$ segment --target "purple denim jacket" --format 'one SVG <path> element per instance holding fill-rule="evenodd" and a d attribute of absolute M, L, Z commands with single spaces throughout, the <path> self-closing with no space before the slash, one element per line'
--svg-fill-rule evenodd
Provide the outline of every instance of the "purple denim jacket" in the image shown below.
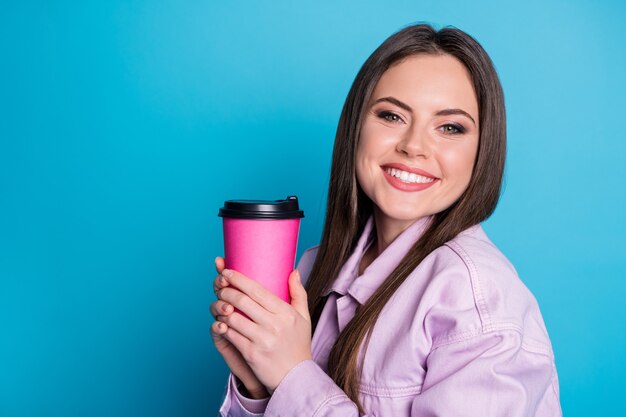
<path fill-rule="evenodd" d="M 478 416 L 482 417 L 561 416 L 558 379 L 551 344 L 535 298 L 520 280 L 513 266 L 488 238 L 480 225 L 474 225 L 428 255 L 408 277 L 384 308 L 376 324 L 363 363 L 359 397 L 367 416 Z M 230 375 L 220 416 L 350 417 L 359 415 L 356 406 L 326 373 L 329 352 L 340 333 L 352 318 L 358 306 L 364 304 L 422 234 L 429 218 L 420 219 L 402 233 L 357 277 L 360 260 L 373 239 L 376 230 L 370 217 L 354 250 L 328 292 L 329 296 L 312 339 L 312 360 L 303 361 L 287 373 L 270 398 L 257 400 L 244 397 L 238 389 L 234 375 Z M 303 281 L 307 278 L 318 250 L 315 246 L 304 253 L 298 265 Z M 363 348 L 358 359 L 363 360 Z"/>

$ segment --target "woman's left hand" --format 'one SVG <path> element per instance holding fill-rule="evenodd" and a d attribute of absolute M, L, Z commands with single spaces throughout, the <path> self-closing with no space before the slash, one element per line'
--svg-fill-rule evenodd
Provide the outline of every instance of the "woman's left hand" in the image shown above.
<path fill-rule="evenodd" d="M 236 311 L 227 316 L 218 316 L 217 319 L 227 325 L 227 330 L 222 335 L 237 348 L 261 383 L 265 386 L 271 395 L 286 374 L 302 361 L 312 358 L 311 349 L 311 324 L 306 291 L 301 282 L 299 273 L 296 269 L 289 275 L 289 287 L 291 298 L 291 305 L 285 302 L 251 279 L 236 271 L 225 269 L 222 274 L 230 285 L 217 293 L 218 298 L 234 306 L 247 315 L 249 319 Z"/>

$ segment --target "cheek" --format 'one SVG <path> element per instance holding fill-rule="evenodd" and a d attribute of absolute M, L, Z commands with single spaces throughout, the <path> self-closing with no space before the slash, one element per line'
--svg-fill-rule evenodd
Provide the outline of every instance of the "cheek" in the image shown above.
<path fill-rule="evenodd" d="M 465 188 L 469 183 L 471 176 L 476 155 L 476 151 L 477 147 L 469 142 L 467 146 L 450 147 L 441 151 L 439 157 L 446 177 L 451 180 L 454 180 L 456 186 Z"/>
<path fill-rule="evenodd" d="M 379 152 L 376 145 L 376 141 L 371 139 L 373 138 L 364 132 L 361 136 L 356 153 L 356 165 L 357 175 L 360 179 L 371 175 L 372 168 L 372 164 L 377 160 L 377 156 Z"/>
<path fill-rule="evenodd" d="M 355 166 L 356 171 L 356 175 L 358 183 L 361 187 L 367 194 L 370 187 L 370 179 L 369 170 L 367 162 L 367 154 L 365 151 L 363 142 L 361 141 L 357 148 Z"/>
<path fill-rule="evenodd" d="M 381 178 L 379 165 L 383 159 L 385 152 L 385 147 L 380 135 L 371 129 L 365 129 L 361 134 L 360 140 L 356 150 L 356 159 L 355 164 L 357 181 L 360 187 L 370 199 L 376 200 L 376 191 L 380 185 Z"/>

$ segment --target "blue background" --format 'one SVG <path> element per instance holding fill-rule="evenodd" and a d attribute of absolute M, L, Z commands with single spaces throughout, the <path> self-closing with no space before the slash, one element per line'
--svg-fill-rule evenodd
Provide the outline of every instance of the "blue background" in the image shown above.
<path fill-rule="evenodd" d="M 0 416 L 215 416 L 224 391 L 228 370 L 210 342 L 213 257 L 222 254 L 221 225 L 216 209 L 228 198 L 280 198 L 297 193 L 307 216 L 302 223 L 299 253 L 318 242 L 322 226 L 334 132 L 346 94 L 362 62 L 389 35 L 410 23 L 425 21 L 440 27 L 451 24 L 473 35 L 493 58 L 504 88 L 507 108 L 509 149 L 505 191 L 495 215 L 484 225 L 491 238 L 511 260 L 539 301 L 554 347 L 566 416 L 615 415 L 623 412 L 623 376 L 626 372 L 624 324 L 626 286 L 624 160 L 626 137 L 623 129 L 626 91 L 626 3 L 619 1 L 423 1 L 297 2 L 281 1 L 27 1 L 3 3 L 0 20 Z"/>

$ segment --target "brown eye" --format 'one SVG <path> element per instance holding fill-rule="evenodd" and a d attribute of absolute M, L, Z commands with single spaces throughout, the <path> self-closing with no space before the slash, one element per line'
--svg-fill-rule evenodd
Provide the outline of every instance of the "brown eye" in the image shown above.
<path fill-rule="evenodd" d="M 465 132 L 464 128 L 462 126 L 454 124 L 446 124 L 442 126 L 444 130 L 444 133 L 455 134 L 460 134 Z"/>
<path fill-rule="evenodd" d="M 387 111 L 381 111 L 376 115 L 380 118 L 390 122 L 395 123 L 402 122 L 402 120 L 400 116 L 394 113 Z"/>

